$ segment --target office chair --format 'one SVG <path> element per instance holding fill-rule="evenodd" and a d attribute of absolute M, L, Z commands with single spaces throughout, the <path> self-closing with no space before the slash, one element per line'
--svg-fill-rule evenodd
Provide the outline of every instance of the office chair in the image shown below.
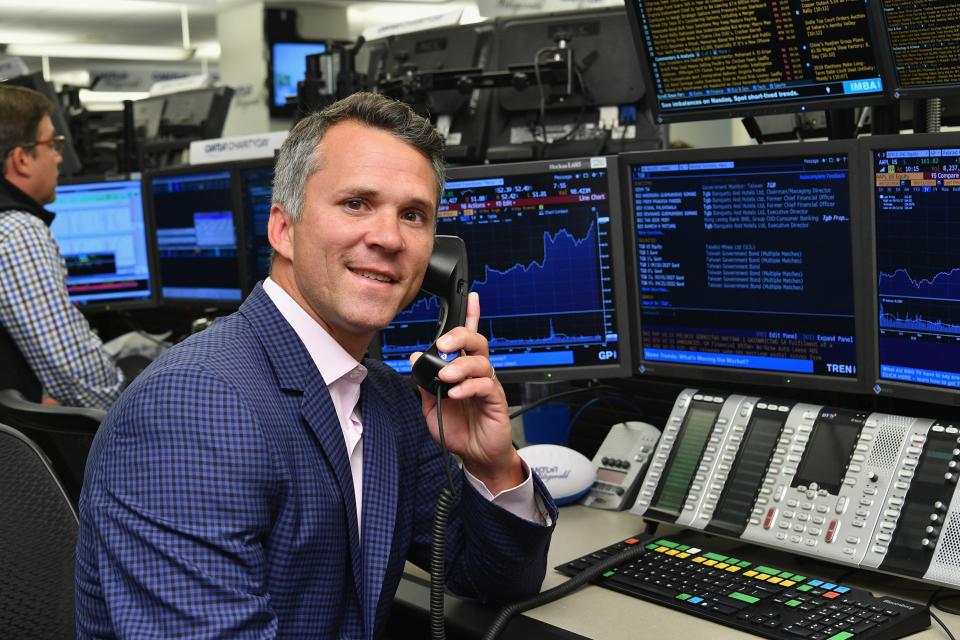
<path fill-rule="evenodd" d="M 94 436 L 106 412 L 100 409 L 50 406 L 26 400 L 19 391 L 11 389 L 0 390 L 0 421 L 18 430 L 33 441 L 44 452 L 74 505 L 78 503 L 86 461 Z"/>
<path fill-rule="evenodd" d="M 13 428 L 0 423 L 0 515 L 0 604 L 0 638 L 64 639 L 75 638 L 74 569 L 78 524 L 77 514 L 45 455 L 31 440 Z"/>

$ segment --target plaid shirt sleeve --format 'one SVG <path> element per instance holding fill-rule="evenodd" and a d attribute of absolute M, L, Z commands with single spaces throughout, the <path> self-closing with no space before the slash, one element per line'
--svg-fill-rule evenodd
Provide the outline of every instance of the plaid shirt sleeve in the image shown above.
<path fill-rule="evenodd" d="M 42 384 L 45 392 L 65 405 L 109 408 L 119 395 L 123 385 L 123 375 L 103 350 L 101 340 L 93 333 L 87 320 L 70 302 L 66 286 L 66 268 L 56 243 L 48 227 L 40 220 L 29 214 L 15 211 L 0 215 L 0 322 L 10 335 Z"/>

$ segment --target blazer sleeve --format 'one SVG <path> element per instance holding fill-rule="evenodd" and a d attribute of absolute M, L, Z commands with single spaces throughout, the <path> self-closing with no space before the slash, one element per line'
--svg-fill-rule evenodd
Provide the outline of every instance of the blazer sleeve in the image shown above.
<path fill-rule="evenodd" d="M 275 638 L 277 623 L 266 588 L 265 533 L 269 530 L 269 499 L 274 479 L 269 449 L 257 426 L 257 418 L 229 384 L 201 370 L 181 370 L 159 373 L 132 387 L 101 427 L 87 469 L 88 478 L 80 508 L 81 519 L 77 567 L 77 611 L 78 637 L 161 638 Z"/>
<path fill-rule="evenodd" d="M 535 497 L 549 516 L 545 524 L 531 522 L 495 505 L 475 490 L 458 467 L 454 471 L 455 501 L 447 531 L 446 554 L 447 587 L 456 594 L 486 601 L 510 602 L 539 593 L 546 572 L 548 547 L 557 517 L 557 508 L 542 482 L 534 475 Z M 416 495 L 421 496 L 416 505 L 415 528 L 409 560 L 428 571 L 433 519 L 437 497 L 447 481 L 440 450 L 424 426 L 419 432 L 425 436 L 420 442 Z"/>

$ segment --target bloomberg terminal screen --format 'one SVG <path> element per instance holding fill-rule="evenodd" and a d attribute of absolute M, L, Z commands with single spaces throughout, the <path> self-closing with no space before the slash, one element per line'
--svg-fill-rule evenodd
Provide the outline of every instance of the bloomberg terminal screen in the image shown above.
<path fill-rule="evenodd" d="M 630 167 L 635 224 L 640 309 L 641 359 L 647 365 L 661 363 L 830 376 L 840 379 L 856 379 L 856 363 L 848 157 L 842 154 L 668 164 L 635 164 Z"/>
<path fill-rule="evenodd" d="M 563 170 L 447 181 L 439 208 L 437 234 L 459 235 L 466 243 L 471 281 L 470 290 L 480 293 L 481 318 L 479 330 L 489 341 L 491 362 L 498 370 L 534 367 L 560 368 L 617 364 L 620 360 L 612 267 L 608 172 L 605 165 L 589 169 Z M 381 351 L 384 362 L 401 372 L 410 372 L 408 356 L 429 346 L 434 339 L 440 308 L 436 297 L 419 297 L 381 334 Z"/>
<path fill-rule="evenodd" d="M 893 57 L 897 89 L 904 90 L 929 88 L 936 89 L 949 85 L 960 91 L 960 5 L 956 0 L 882 0 L 881 7 L 886 34 Z"/>
<path fill-rule="evenodd" d="M 880 150 L 874 152 L 876 237 L 880 375 L 882 379 L 954 388 L 960 387 L 960 255 L 957 250 L 960 237 L 960 148 Z"/>
<path fill-rule="evenodd" d="M 639 24 L 634 26 L 640 33 L 661 116 L 708 111 L 727 112 L 773 107 L 786 103 L 810 103 L 833 99 L 883 95 L 883 84 L 872 47 L 865 0 L 698 0 L 690 3 L 671 0 L 633 0 Z"/>

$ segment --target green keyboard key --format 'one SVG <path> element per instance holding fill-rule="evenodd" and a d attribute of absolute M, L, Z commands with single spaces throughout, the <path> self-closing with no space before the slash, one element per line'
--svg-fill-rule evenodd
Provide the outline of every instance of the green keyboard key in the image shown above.
<path fill-rule="evenodd" d="M 794 607 L 798 606 L 803 603 L 802 602 L 798 600 L 793 599 L 786 602 L 785 605 L 790 607 Z"/>
<path fill-rule="evenodd" d="M 659 546 L 664 546 L 672 549 L 677 548 L 680 544 L 665 540 L 661 539 L 655 543 Z"/>
<path fill-rule="evenodd" d="M 841 632 L 837 633 L 830 637 L 826 640 L 847 640 L 855 635 L 854 634 L 846 631 Z"/>
<path fill-rule="evenodd" d="M 691 595 L 685 593 L 681 593 L 676 596 L 676 599 L 681 599 L 679 600 L 685 601 L 692 597 Z"/>
<path fill-rule="evenodd" d="M 806 592 L 812 590 L 813 586 L 812 588 L 810 585 L 803 585 L 796 587 L 797 590 L 802 592 Z"/>
<path fill-rule="evenodd" d="M 781 573 L 780 570 L 775 569 L 765 566 L 759 565 L 752 568 L 759 573 L 763 573 L 767 574 L 771 576 L 777 576 Z"/>
<path fill-rule="evenodd" d="M 801 583 L 807 580 L 807 577 L 802 575 L 794 574 L 790 579 L 798 583 Z"/>
<path fill-rule="evenodd" d="M 752 563 L 751 563 L 747 561 L 741 561 L 737 563 L 738 568 L 739 567 L 744 568 L 751 566 Z"/>
<path fill-rule="evenodd" d="M 728 559 L 728 557 L 717 553 L 709 552 L 711 553 L 707 553 L 701 554 L 705 557 L 709 559 L 715 560 L 718 562 L 726 562 Z"/>
<path fill-rule="evenodd" d="M 755 597 L 745 594 L 738 592 L 733 592 L 728 595 L 728 597 L 745 602 L 749 604 L 754 604 L 760 600 Z"/>
<path fill-rule="evenodd" d="M 611 570 L 612 571 L 608 571 L 602 574 L 603 577 L 608 577 L 616 574 L 615 573 L 615 572 Z"/>

